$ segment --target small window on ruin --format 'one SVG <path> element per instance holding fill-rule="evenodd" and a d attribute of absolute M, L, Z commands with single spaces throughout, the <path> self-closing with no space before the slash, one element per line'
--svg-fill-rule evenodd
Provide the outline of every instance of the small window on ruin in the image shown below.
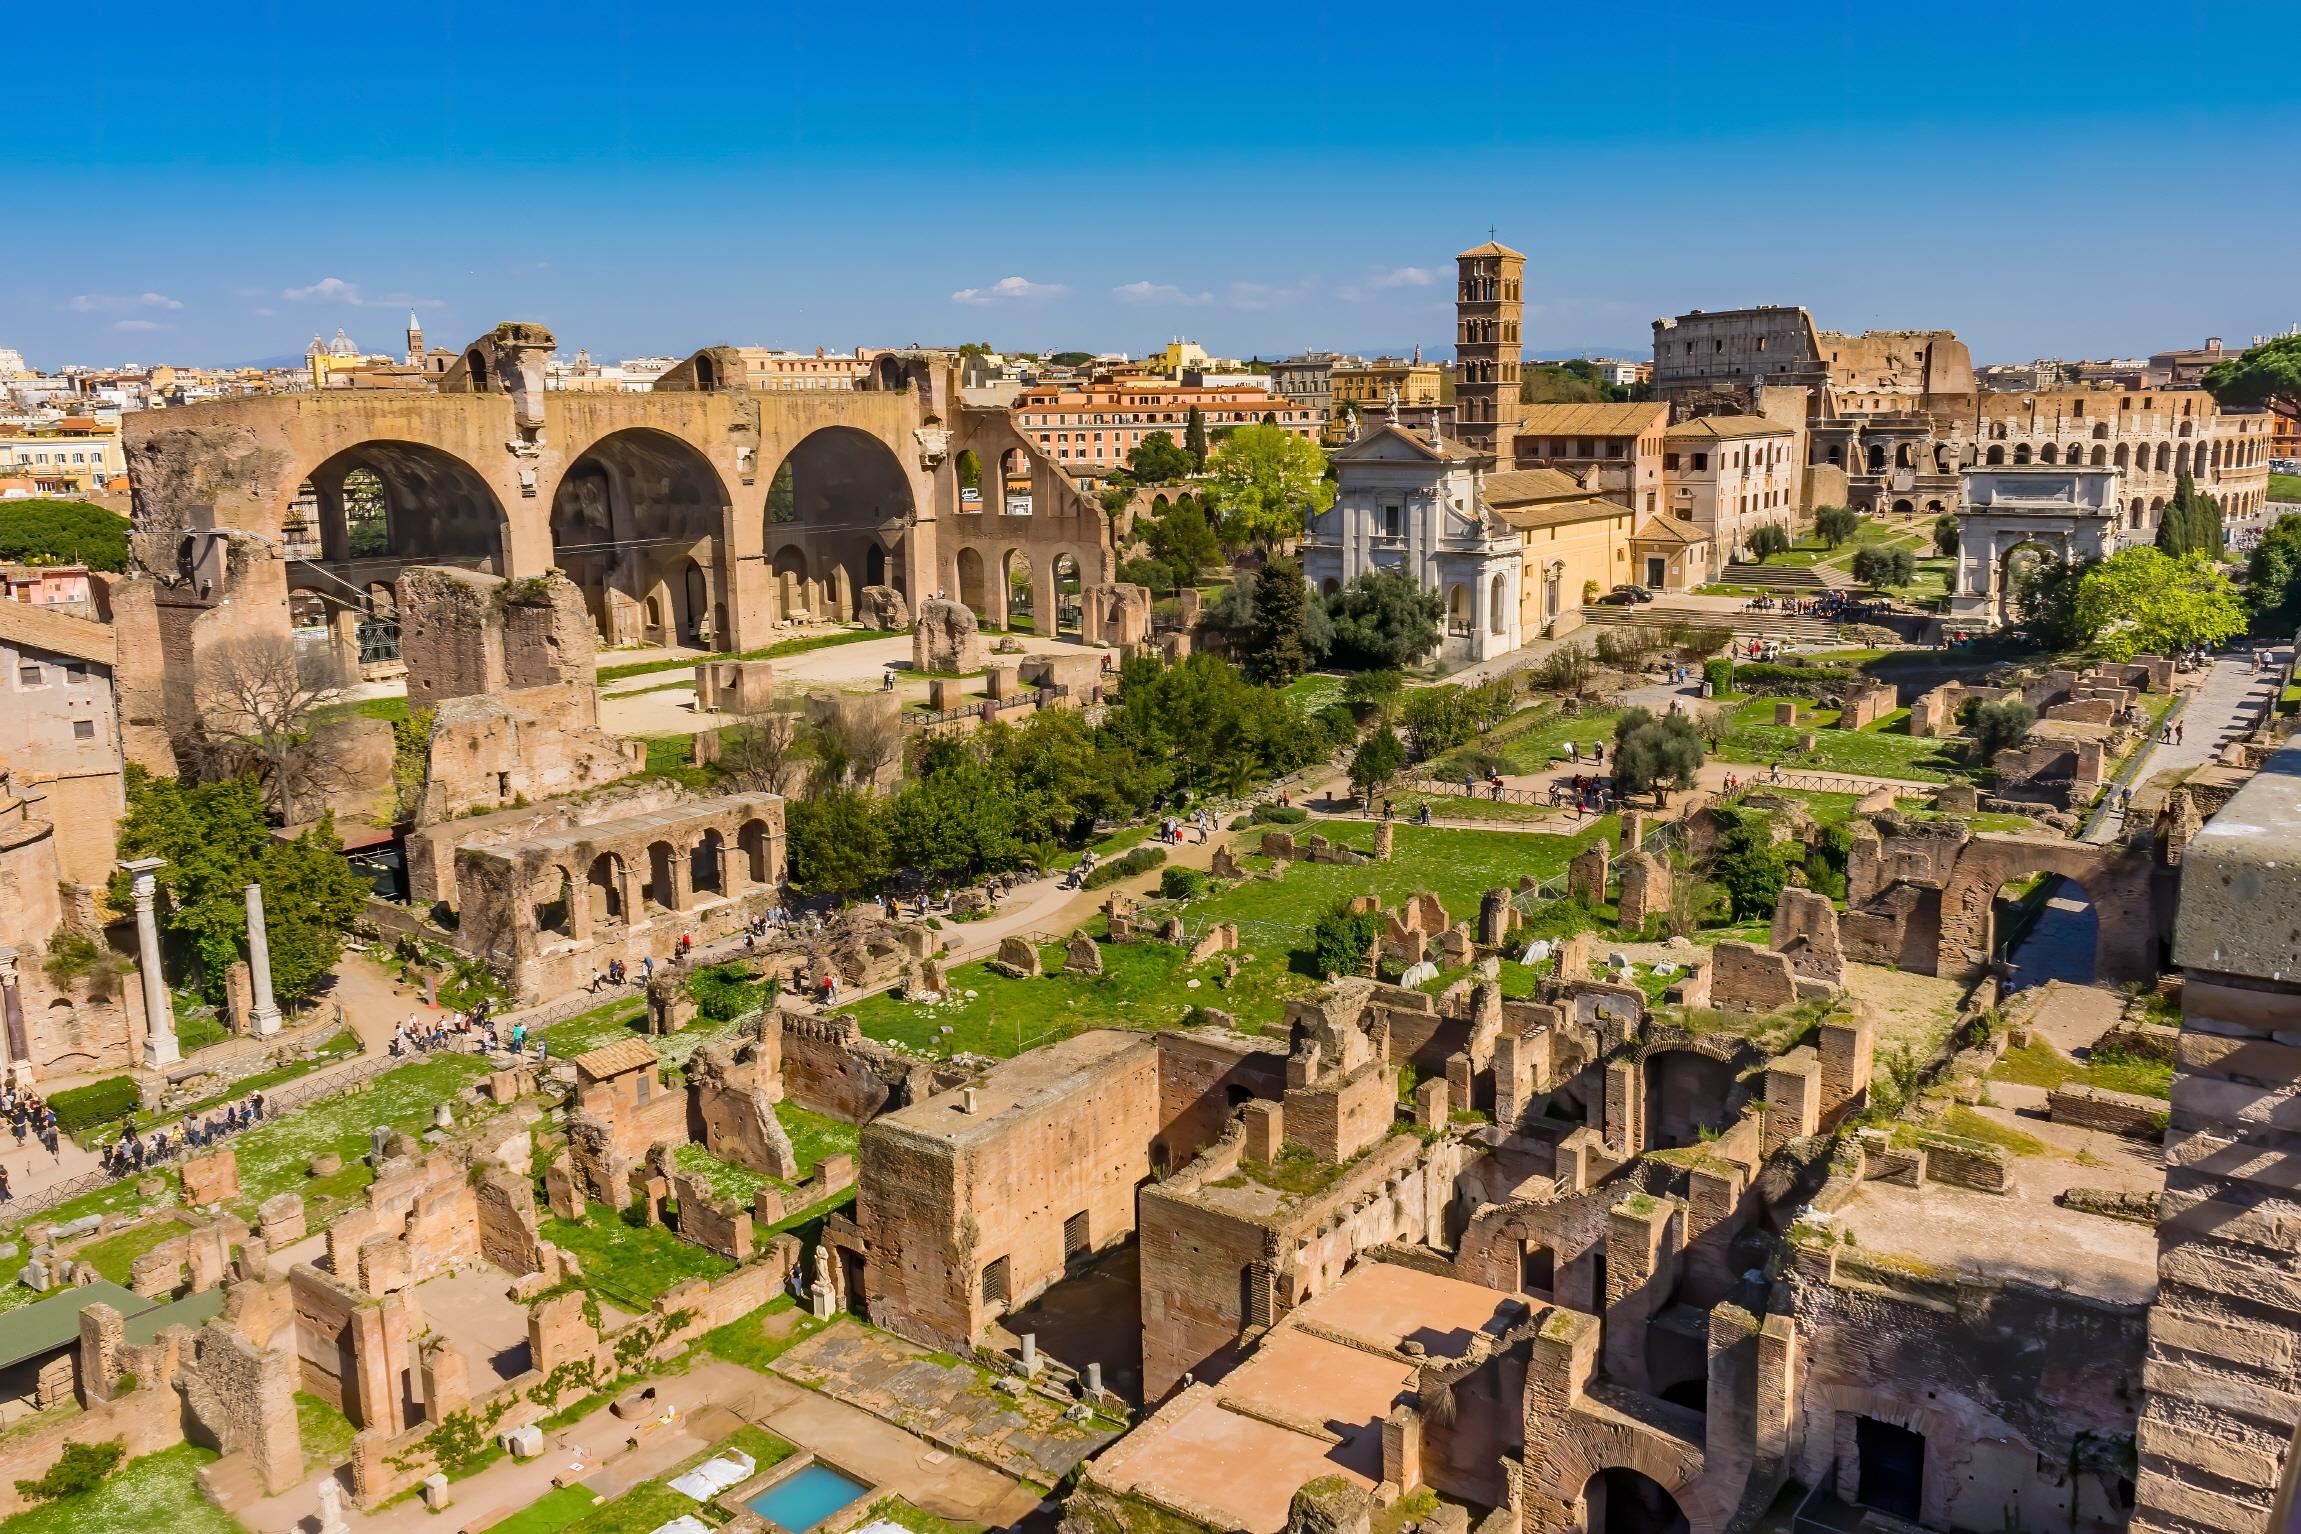
<path fill-rule="evenodd" d="M 1549 1297 L 1553 1292 L 1555 1281 L 1555 1251 L 1550 1247 L 1528 1243 L 1522 1251 L 1520 1283 L 1520 1292 Z"/>
<path fill-rule="evenodd" d="M 498 782 L 498 791 L 499 799 L 509 799 L 511 795 L 510 776 L 507 771 L 499 771 L 496 775 Z"/>
<path fill-rule="evenodd" d="M 1082 1210 L 1065 1219 L 1063 1230 L 1064 1257 L 1066 1262 L 1085 1255 L 1089 1249 L 1089 1216 L 1087 1211 Z"/>
<path fill-rule="evenodd" d="M 73 720 L 73 731 L 75 740 L 94 740 L 96 732 L 94 720 L 85 719 Z"/>
<path fill-rule="evenodd" d="M 983 1302 L 989 1306 L 1004 1306 L 1009 1303 L 1010 1294 L 1009 1281 L 1009 1258 L 1002 1256 L 985 1265 L 981 1279 L 981 1291 Z"/>

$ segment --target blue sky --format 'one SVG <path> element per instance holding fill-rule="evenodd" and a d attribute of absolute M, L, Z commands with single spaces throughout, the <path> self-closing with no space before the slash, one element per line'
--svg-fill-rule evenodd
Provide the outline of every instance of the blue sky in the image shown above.
<path fill-rule="evenodd" d="M 729 342 L 802 347 L 961 341 L 1144 350 L 1183 333 L 1221 354 L 1449 347 L 1450 257 L 1494 228 L 1529 257 L 1528 350 L 1649 349 L 1651 319 L 1690 308 L 1803 302 L 1826 327 L 1953 326 L 1982 360 L 2139 353 L 2220 334 L 2235 340 L 2301 321 L 2301 103 L 2296 6 L 2098 0 L 2081 9 L 1994 4 L 1494 5 L 1489 26 L 1458 6 L 1098 7 L 606 3 L 321 5 L 245 0 L 224 10 L 133 0 L 102 12 L 30 6 L 12 22 L 17 57 L 74 60 L 20 100 L 9 213 L 0 213 L 0 339 L 39 366 L 129 359 L 223 362 L 298 352 L 315 330 L 394 348 L 412 302 L 435 344 L 455 345 L 501 318 L 537 319 L 603 358 Z"/>

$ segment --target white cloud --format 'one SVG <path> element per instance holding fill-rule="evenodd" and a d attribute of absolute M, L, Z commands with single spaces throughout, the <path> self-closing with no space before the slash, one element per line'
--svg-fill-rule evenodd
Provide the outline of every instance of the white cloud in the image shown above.
<path fill-rule="evenodd" d="M 361 284 L 330 276 L 308 286 L 283 290 L 281 297 L 294 302 L 314 301 L 358 307 L 403 308 L 444 308 L 443 300 L 399 293 L 367 294 Z"/>
<path fill-rule="evenodd" d="M 162 331 L 171 328 L 159 322 L 145 319 L 130 318 L 117 321 L 110 327 L 114 332 L 133 333 Z"/>
<path fill-rule="evenodd" d="M 1230 283 L 1225 290 L 1224 301 L 1229 308 L 1245 312 L 1261 312 L 1302 299 L 1309 295 L 1314 284 L 1312 280 L 1306 279 L 1292 284 L 1278 285 L 1242 281 Z"/>
<path fill-rule="evenodd" d="M 153 309 L 176 311 L 183 309 L 182 302 L 160 293 L 146 292 L 135 295 L 81 294 L 69 299 L 65 307 L 73 312 L 87 314 L 114 313 L 139 309 Z"/>
<path fill-rule="evenodd" d="M 983 306 L 1009 302 L 1040 301 L 1064 297 L 1070 290 L 1066 285 L 1037 283 L 1020 276 L 1007 276 L 986 288 L 963 288 L 950 295 L 953 302 L 975 306 Z"/>
<path fill-rule="evenodd" d="M 1206 292 L 1187 292 L 1172 283 L 1154 283 L 1144 280 L 1113 287 L 1111 291 L 1114 297 L 1125 303 L 1140 305 L 1161 304 L 1191 306 L 1204 305 L 1213 302 L 1213 294 Z"/>
<path fill-rule="evenodd" d="M 1434 274 L 1428 269 L 1412 266 L 1404 266 L 1374 277 L 1372 285 L 1378 288 L 1422 287 L 1431 285 L 1435 280 Z"/>

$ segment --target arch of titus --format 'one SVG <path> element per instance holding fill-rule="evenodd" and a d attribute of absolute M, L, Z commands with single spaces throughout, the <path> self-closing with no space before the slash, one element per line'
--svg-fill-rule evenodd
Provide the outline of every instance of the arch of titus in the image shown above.
<path fill-rule="evenodd" d="M 411 566 L 451 566 L 517 580 L 560 570 L 577 586 L 602 643 L 698 643 L 720 651 L 762 647 L 786 618 L 848 619 L 961 588 L 960 568 L 1012 570 L 1038 612 L 1054 612 L 1058 565 L 1090 587 L 1113 577 L 1109 518 L 1017 430 L 1010 410 L 964 403 L 953 358 L 930 352 L 887 353 L 853 391 L 751 393 L 732 350 L 707 349 L 639 393 L 545 392 L 542 375 L 557 342 L 544 327 L 510 322 L 470 343 L 434 392 L 336 391 L 228 400 L 130 416 L 123 428 L 133 487 L 135 564 L 152 580 L 126 583 L 123 621 L 157 641 L 146 663 L 120 679 L 131 754 L 163 726 L 169 697 L 189 697 L 203 656 L 237 635 L 326 627 L 346 676 L 358 676 L 362 630 L 392 617 L 394 583 Z M 1027 473 L 1031 495 L 961 497 L 961 455 L 970 463 L 1008 463 L 1015 488 Z"/>
<path fill-rule="evenodd" d="M 2063 561 L 2105 558 L 2119 549 L 2119 476 L 2114 468 L 2022 466 L 1975 468 L 1964 470 L 1957 571 L 1950 602 L 1950 619 L 1984 627 L 2004 622 L 2008 612 L 2010 560 L 2016 550 L 2037 546 Z"/>

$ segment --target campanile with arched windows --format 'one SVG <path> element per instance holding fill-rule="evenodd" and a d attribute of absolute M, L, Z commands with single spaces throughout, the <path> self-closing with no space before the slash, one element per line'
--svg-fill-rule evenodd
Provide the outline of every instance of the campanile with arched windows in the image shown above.
<path fill-rule="evenodd" d="M 1515 420 L 1519 398 L 1522 339 L 1524 255 L 1491 240 L 1458 255 L 1456 432 L 1460 442 L 1474 450 L 1492 454 L 1502 449 L 1504 419 Z"/>

